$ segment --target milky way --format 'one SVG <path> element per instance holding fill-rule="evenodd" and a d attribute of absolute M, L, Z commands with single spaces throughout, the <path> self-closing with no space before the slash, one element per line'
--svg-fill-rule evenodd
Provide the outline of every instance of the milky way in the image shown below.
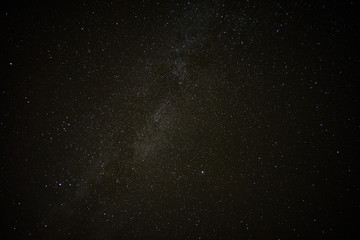
<path fill-rule="evenodd" d="M 0 196 L 3 208 L 3 235 L 15 239 L 320 239 L 349 239 L 358 237 L 359 191 L 359 174 L 357 166 L 359 137 L 358 99 L 359 59 L 358 35 L 359 29 L 355 2 L 285 1 L 220 1 L 175 2 L 125 1 L 81 2 L 75 3 L 49 4 L 40 6 L 28 4 L 4 6 L 1 11 L 2 83 L 1 147 L 2 151 Z"/>

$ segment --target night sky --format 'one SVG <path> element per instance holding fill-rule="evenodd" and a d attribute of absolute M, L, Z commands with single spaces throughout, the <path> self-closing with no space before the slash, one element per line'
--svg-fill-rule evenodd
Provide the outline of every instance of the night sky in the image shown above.
<path fill-rule="evenodd" d="M 356 1 L 183 1 L 134 1 L 78 1 L 42 4 L 15 2 L 0 6 L 1 90 L 0 143 L 1 155 L 0 170 L 1 236 L 10 236 L 4 239 L 360 239 L 360 184 L 358 167 L 360 139 L 359 96 L 360 71 L 359 50 L 359 21 Z"/>

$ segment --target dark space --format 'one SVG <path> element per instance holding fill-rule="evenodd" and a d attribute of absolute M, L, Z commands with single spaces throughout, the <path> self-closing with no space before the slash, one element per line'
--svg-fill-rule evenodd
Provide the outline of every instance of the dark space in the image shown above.
<path fill-rule="evenodd" d="M 1 4 L 0 11 L 1 70 L 0 165 L 1 239 L 359 239 L 360 189 L 359 172 L 359 83 L 360 79 L 358 2 L 354 1 L 215 1 L 79 1 L 37 4 L 15 1 Z"/>

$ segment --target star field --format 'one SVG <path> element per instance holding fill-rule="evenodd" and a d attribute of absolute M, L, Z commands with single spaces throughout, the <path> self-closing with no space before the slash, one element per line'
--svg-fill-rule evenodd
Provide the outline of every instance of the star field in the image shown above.
<path fill-rule="evenodd" d="M 0 8 L 1 38 L 1 131 L 0 196 L 2 208 L 2 236 L 13 239 L 359 239 L 359 172 L 357 167 L 359 138 L 359 24 L 355 1 L 255 1 L 79 1 L 75 3 L 50 3 L 42 5 L 20 3 L 6 4 Z"/>

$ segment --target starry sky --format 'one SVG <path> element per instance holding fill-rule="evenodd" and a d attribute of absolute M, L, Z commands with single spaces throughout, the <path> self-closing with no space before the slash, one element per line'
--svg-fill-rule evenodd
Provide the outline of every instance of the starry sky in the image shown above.
<path fill-rule="evenodd" d="M 359 84 L 360 76 L 359 53 L 359 25 L 356 1 L 259 1 L 135 1 L 76 1 L 42 4 L 15 2 L 0 6 L 1 90 L 0 143 L 1 155 L 0 170 L 1 232 L 13 239 L 359 239 L 360 190 L 359 169 L 355 164 L 359 159 Z"/>

